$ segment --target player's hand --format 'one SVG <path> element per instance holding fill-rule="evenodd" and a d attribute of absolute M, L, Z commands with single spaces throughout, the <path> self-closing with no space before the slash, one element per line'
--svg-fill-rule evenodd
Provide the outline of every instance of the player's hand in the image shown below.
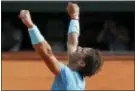
<path fill-rule="evenodd" d="M 21 10 L 19 16 L 19 17 L 22 21 L 24 25 L 25 24 L 28 28 L 32 28 L 34 26 L 34 22 L 33 24 L 30 13 L 28 10 Z"/>
<path fill-rule="evenodd" d="M 68 13 L 72 20 L 73 19 L 79 19 L 79 10 L 80 12 L 79 7 L 77 4 L 69 2 L 67 7 L 67 11 Z"/>

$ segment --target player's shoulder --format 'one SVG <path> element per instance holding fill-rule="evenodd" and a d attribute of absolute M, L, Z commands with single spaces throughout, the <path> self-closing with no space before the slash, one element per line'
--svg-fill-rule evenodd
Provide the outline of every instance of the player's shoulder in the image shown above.
<path fill-rule="evenodd" d="M 60 67 L 61 71 L 64 70 L 72 70 L 65 64 L 60 62 Z"/>

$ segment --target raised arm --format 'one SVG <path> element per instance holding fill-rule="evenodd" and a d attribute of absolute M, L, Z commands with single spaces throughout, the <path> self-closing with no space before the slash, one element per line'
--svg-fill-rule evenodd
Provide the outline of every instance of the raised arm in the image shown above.
<path fill-rule="evenodd" d="M 80 34 L 79 19 L 79 8 L 77 4 L 72 3 L 68 3 L 67 10 L 67 11 L 69 15 L 71 20 L 70 21 L 68 31 L 68 37 L 67 44 L 68 54 L 70 54 L 75 51 L 76 51 L 78 44 L 79 43 L 78 40 Z"/>
<path fill-rule="evenodd" d="M 41 57 L 44 61 L 47 66 L 50 70 L 50 71 L 56 75 L 58 75 L 60 72 L 60 64 L 54 55 L 50 46 L 48 43 L 41 34 L 37 26 L 33 23 L 31 18 L 30 13 L 28 10 L 23 10 L 21 11 L 19 16 L 22 21 L 24 24 L 25 25 L 28 27 L 28 31 L 31 39 L 31 44 L 32 42 L 33 47 L 35 50 Z"/>

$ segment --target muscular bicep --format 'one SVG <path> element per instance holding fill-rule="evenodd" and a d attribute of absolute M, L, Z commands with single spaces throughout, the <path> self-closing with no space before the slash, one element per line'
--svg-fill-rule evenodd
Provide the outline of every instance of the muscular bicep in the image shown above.
<path fill-rule="evenodd" d="M 42 58 L 49 69 L 54 75 L 58 75 L 60 72 L 60 63 L 59 62 L 54 55 L 51 49 L 51 48 L 47 42 L 43 42 L 39 44 L 33 46 L 36 51 L 41 57 Z"/>
<path fill-rule="evenodd" d="M 73 33 L 68 34 L 68 38 L 67 45 L 68 54 L 69 54 L 76 51 L 78 44 L 78 40 L 79 34 L 73 32 Z"/>
<path fill-rule="evenodd" d="M 51 57 L 50 55 L 50 57 L 45 59 L 44 57 L 44 61 L 47 66 L 53 74 L 58 75 L 59 75 L 60 71 L 60 63 L 59 62 L 53 54 Z"/>

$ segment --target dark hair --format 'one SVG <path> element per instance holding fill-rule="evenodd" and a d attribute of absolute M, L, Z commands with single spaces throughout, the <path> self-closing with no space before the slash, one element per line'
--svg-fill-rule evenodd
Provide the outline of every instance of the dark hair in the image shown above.
<path fill-rule="evenodd" d="M 85 67 L 83 67 L 80 71 L 80 73 L 84 76 L 91 76 L 98 72 L 101 67 L 103 63 L 103 60 L 102 60 L 100 51 L 99 51 L 95 49 L 91 49 L 85 56 L 83 59 L 83 60 L 85 63 Z"/>

